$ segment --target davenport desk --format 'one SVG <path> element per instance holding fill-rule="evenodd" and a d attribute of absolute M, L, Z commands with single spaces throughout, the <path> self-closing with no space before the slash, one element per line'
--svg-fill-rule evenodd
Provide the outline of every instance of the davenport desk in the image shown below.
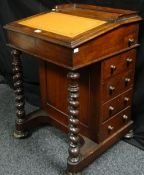
<path fill-rule="evenodd" d="M 69 155 L 67 163 L 67 174 L 71 175 L 80 174 L 83 169 L 99 155 L 112 145 L 132 129 L 131 108 L 132 97 L 134 81 L 134 75 L 136 55 L 136 50 L 138 46 L 138 34 L 140 18 L 135 11 L 116 9 L 87 5 L 68 4 L 57 6 L 49 12 L 39 14 L 19 21 L 13 22 L 5 26 L 8 38 L 8 45 L 13 48 L 12 52 L 13 76 L 16 99 L 16 116 L 17 114 L 15 137 L 20 138 L 25 137 L 30 129 L 42 123 L 49 123 L 68 133 L 69 141 Z M 31 113 L 26 117 L 24 107 L 24 98 L 22 74 L 22 67 L 20 57 L 22 51 L 35 56 L 40 60 L 39 76 L 40 78 L 41 100 L 41 110 Z"/>

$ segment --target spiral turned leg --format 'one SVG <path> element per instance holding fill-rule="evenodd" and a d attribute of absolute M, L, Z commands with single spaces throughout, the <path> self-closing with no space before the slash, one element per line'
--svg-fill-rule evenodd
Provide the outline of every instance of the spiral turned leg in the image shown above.
<path fill-rule="evenodd" d="M 14 88 L 15 94 L 16 110 L 16 117 L 17 115 L 16 124 L 16 129 L 14 133 L 14 137 L 17 138 L 23 138 L 27 136 L 28 132 L 26 132 L 23 128 L 23 124 L 25 120 L 25 112 L 24 108 L 25 104 L 24 90 L 23 86 L 22 69 L 22 65 L 20 57 L 21 52 L 17 50 L 13 49 L 11 53 L 12 57 L 12 64 L 13 76 Z"/>
<path fill-rule="evenodd" d="M 68 109 L 69 115 L 69 151 L 69 155 L 67 165 L 68 163 L 67 175 L 79 175 L 82 173 L 78 172 L 71 172 L 70 168 L 68 167 L 72 167 L 74 165 L 78 164 L 81 159 L 80 151 L 80 147 L 79 140 L 80 142 L 79 133 L 79 126 L 78 128 L 79 122 L 78 117 L 79 113 L 78 106 L 79 108 L 79 103 L 78 99 L 79 95 L 79 91 L 78 80 L 80 76 L 79 73 L 70 72 L 67 76 L 70 82 L 69 85 L 68 89 L 69 95 L 68 99 L 69 105 Z"/>

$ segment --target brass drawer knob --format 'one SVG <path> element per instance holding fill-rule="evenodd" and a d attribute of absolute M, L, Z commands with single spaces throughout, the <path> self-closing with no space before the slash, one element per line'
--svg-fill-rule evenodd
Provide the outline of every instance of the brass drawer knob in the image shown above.
<path fill-rule="evenodd" d="M 124 102 L 128 102 L 129 100 L 129 98 L 128 97 L 124 97 Z"/>
<path fill-rule="evenodd" d="M 134 43 L 135 45 L 135 39 L 133 38 L 129 38 L 128 41 L 128 45 L 129 47 L 133 45 Z"/>
<path fill-rule="evenodd" d="M 113 106 L 109 106 L 109 110 L 110 112 L 114 111 L 114 107 Z"/>
<path fill-rule="evenodd" d="M 114 86 L 110 86 L 109 89 L 110 96 L 113 92 L 114 92 L 115 88 Z"/>
<path fill-rule="evenodd" d="M 116 66 L 115 65 L 111 65 L 110 67 L 111 69 L 111 73 L 112 73 L 116 70 Z"/>
<path fill-rule="evenodd" d="M 108 131 L 110 132 L 114 130 L 114 127 L 110 125 L 108 127 Z"/>
<path fill-rule="evenodd" d="M 127 115 L 123 115 L 123 118 L 125 121 L 128 120 L 128 116 Z"/>

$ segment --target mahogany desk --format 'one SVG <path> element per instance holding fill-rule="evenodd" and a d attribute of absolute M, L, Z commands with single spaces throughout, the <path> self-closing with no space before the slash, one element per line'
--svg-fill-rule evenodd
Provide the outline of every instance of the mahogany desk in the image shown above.
<path fill-rule="evenodd" d="M 27 131 L 33 127 L 42 123 L 49 123 L 57 127 L 66 132 L 69 131 L 69 154 L 67 166 L 67 174 L 72 175 L 77 174 L 81 174 L 82 169 L 95 159 L 100 154 L 131 130 L 133 122 L 131 118 L 131 107 L 136 55 L 136 48 L 139 46 L 138 41 L 138 31 L 141 18 L 133 11 L 100 7 L 96 6 L 72 4 L 67 4 L 58 6 L 50 12 L 39 14 L 19 21 L 13 22 L 5 26 L 8 37 L 8 45 L 13 48 L 12 52 L 13 76 L 16 98 L 16 116 L 17 114 L 15 137 L 20 138 L 27 136 Z M 22 67 L 20 57 L 21 52 L 25 52 L 39 58 L 41 62 L 39 71 L 41 94 L 41 110 L 33 113 L 26 116 L 24 108 L 24 98 L 22 74 Z"/>

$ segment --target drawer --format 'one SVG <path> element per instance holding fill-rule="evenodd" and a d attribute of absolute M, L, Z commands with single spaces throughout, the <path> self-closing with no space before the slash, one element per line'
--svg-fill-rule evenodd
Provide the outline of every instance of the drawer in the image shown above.
<path fill-rule="evenodd" d="M 103 61 L 102 66 L 102 70 L 103 78 L 101 79 L 105 80 L 114 76 L 115 75 L 116 75 L 122 72 L 127 70 L 128 69 L 133 69 L 135 65 L 136 51 L 134 48 L 133 50 L 131 50 L 127 52 L 121 54 L 111 58 L 104 61 Z"/>
<path fill-rule="evenodd" d="M 105 121 L 113 116 L 117 113 L 126 108 L 129 106 L 131 106 L 132 98 L 132 89 L 131 89 L 126 92 L 118 96 L 112 100 L 102 105 L 102 113 L 101 111 L 102 115 L 101 115 L 102 117 L 102 121 Z"/>
<path fill-rule="evenodd" d="M 104 140 L 110 136 L 115 133 L 120 129 L 123 127 L 130 121 L 131 117 L 131 109 L 130 107 L 122 111 L 116 115 L 114 116 L 110 119 L 102 124 L 100 130 L 100 140 L 102 141 Z"/>
<path fill-rule="evenodd" d="M 130 72 L 126 72 L 122 73 L 114 78 L 111 79 L 102 83 L 102 101 L 103 103 L 109 100 L 110 100 L 115 97 L 132 87 L 134 76 L 134 72 L 131 70 Z"/>

